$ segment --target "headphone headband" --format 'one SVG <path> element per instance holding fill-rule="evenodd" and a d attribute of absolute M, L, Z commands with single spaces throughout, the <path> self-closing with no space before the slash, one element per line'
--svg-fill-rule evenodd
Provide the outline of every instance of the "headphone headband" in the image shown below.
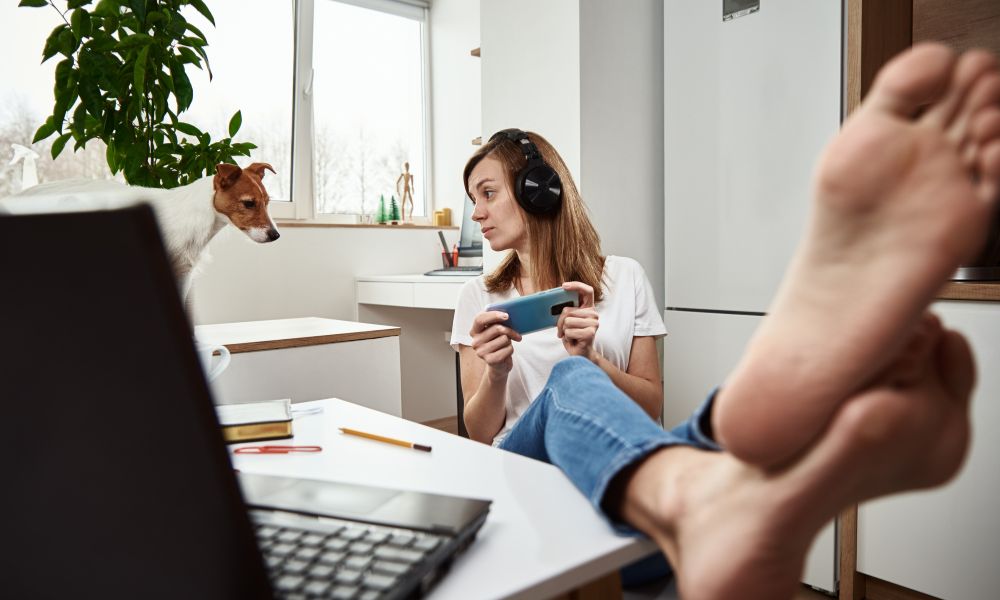
<path fill-rule="evenodd" d="M 502 136 L 518 145 L 528 161 L 537 160 L 541 160 L 541 156 L 537 148 L 530 140 L 526 132 L 516 128 L 512 128 L 499 131 L 490 138 L 491 141 L 499 136 Z"/>
<path fill-rule="evenodd" d="M 516 176 L 514 193 L 517 200 L 524 210 L 532 214 L 547 215 L 555 214 L 561 205 L 562 185 L 558 174 L 544 162 L 539 151 L 526 132 L 516 128 L 500 130 L 490 138 L 490 142 L 501 136 L 514 143 L 520 148 L 527 162 L 525 166 Z"/>

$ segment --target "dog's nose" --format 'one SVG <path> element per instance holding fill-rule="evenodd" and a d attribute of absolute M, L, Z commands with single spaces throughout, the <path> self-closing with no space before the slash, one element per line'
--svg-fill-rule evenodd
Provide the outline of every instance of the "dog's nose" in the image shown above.
<path fill-rule="evenodd" d="M 268 230 L 267 236 L 269 241 L 273 241 L 277 240 L 280 236 L 280 234 L 277 229 L 271 229 Z"/>

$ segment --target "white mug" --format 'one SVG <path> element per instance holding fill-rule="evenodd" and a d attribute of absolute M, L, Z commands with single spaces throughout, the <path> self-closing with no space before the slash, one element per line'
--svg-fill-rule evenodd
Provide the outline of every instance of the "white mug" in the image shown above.
<path fill-rule="evenodd" d="M 229 366 L 231 359 L 230 351 L 224 345 L 206 343 L 195 339 L 195 345 L 203 370 L 208 381 L 213 381 Z M 217 352 L 220 357 L 213 366 L 213 357 Z"/>

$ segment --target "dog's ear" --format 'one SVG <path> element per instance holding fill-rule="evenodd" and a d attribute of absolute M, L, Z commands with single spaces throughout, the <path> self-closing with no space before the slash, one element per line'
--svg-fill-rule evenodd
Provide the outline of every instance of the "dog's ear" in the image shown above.
<path fill-rule="evenodd" d="M 255 162 L 246 167 L 245 170 L 253 173 L 263 180 L 265 174 L 265 170 L 270 170 L 271 172 L 276 174 L 275 170 L 270 164 L 266 163 L 257 163 Z"/>
<path fill-rule="evenodd" d="M 218 189 L 224 190 L 232 186 L 238 180 L 242 173 L 242 170 L 239 166 L 227 163 L 221 163 L 216 166 L 216 174 L 214 180 L 214 186 Z"/>

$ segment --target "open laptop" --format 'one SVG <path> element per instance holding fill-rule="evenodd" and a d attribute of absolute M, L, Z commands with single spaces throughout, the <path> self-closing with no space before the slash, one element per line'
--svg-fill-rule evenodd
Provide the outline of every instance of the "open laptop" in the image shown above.
<path fill-rule="evenodd" d="M 4 431 L 0 441 L 4 493 L 0 495 L 0 523 L 6 555 L 0 574 L 0 596 L 15 598 L 307 598 L 403 598 L 424 593 L 460 551 L 472 541 L 489 510 L 489 502 L 353 485 L 244 474 L 240 483 L 231 465 L 192 340 L 192 333 L 150 208 L 143 206 L 118 211 L 0 217 L 0 404 Z"/>

